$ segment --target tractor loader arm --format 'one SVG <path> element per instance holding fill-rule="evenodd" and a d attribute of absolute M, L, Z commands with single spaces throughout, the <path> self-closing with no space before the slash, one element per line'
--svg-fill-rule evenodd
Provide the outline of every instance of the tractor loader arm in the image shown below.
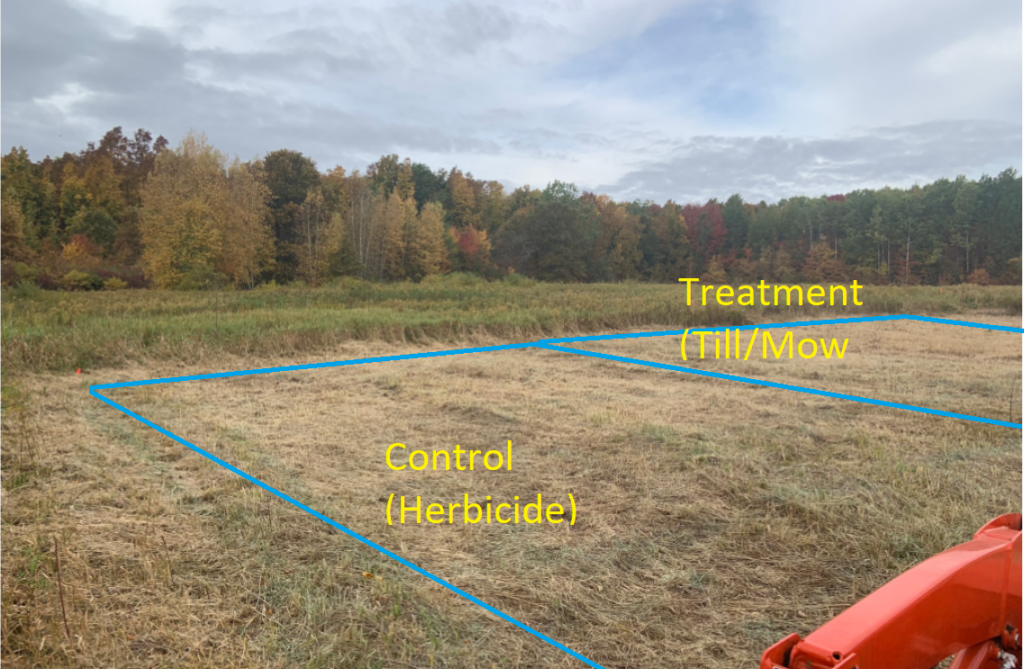
<path fill-rule="evenodd" d="M 957 655 L 949 669 L 1021 669 L 1022 610 L 1021 514 L 1007 514 L 990 521 L 975 534 L 972 540 L 946 550 L 903 573 L 804 638 L 793 633 L 769 648 L 761 658 L 760 669 L 931 669 L 950 656 Z"/>

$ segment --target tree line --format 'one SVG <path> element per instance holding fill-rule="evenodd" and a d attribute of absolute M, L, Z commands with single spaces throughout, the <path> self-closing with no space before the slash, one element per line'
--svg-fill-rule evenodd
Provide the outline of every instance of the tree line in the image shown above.
<path fill-rule="evenodd" d="M 674 282 L 680 277 L 698 277 L 713 283 L 767 281 L 845 282 L 856 278 L 866 284 L 1021 283 L 1021 178 L 1014 168 L 972 181 L 962 176 L 904 189 L 866 189 L 820 197 L 793 197 L 773 203 L 746 203 L 738 194 L 704 203 L 618 202 L 556 180 L 541 191 L 525 185 L 508 193 L 500 182 L 477 179 L 457 168 L 436 170 L 396 155 L 384 156 L 362 172 L 336 167 L 323 173 L 308 156 L 283 148 L 246 163 L 216 150 L 202 134 L 191 133 L 176 147 L 142 129 L 129 138 L 118 126 L 81 152 L 33 162 L 22 147 L 0 158 L 0 267 L 4 286 L 27 282 L 51 289 L 179 288 L 251 288 L 265 283 L 318 285 L 341 275 L 379 281 L 413 280 L 457 270 L 494 278 L 515 274 L 555 282 L 637 281 Z"/>

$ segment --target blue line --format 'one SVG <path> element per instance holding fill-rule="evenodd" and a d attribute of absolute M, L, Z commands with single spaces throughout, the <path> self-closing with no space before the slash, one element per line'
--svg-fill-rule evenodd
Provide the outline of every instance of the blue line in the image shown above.
<path fill-rule="evenodd" d="M 977 323 L 976 322 L 946 319 L 913 315 L 905 315 L 901 317 L 908 320 L 933 323 L 953 325 L 998 331 L 1018 333 L 1024 333 L 1024 328 Z"/>
<path fill-rule="evenodd" d="M 909 315 L 886 315 L 884 316 L 858 317 L 773 323 L 756 325 L 741 325 L 706 327 L 692 327 L 685 329 L 657 331 L 637 333 L 622 333 L 607 335 L 596 335 L 542 339 L 536 344 L 550 344 L 627 339 L 682 335 L 687 331 L 692 332 L 700 331 L 709 332 L 732 330 L 772 329 L 828 325 L 865 323 L 891 321 L 910 320 L 947 325 L 955 325 L 990 330 L 1019 333 L 1024 334 L 1024 328 L 994 325 L 966 321 Z"/>
<path fill-rule="evenodd" d="M 535 347 L 533 343 L 520 343 L 482 347 L 397 355 L 374 357 L 306 364 L 213 373 L 194 375 L 93 385 L 89 388 L 99 390 L 192 381 L 257 375 L 273 373 L 349 366 L 374 363 L 457 355 L 482 352 L 490 352 Z"/>
<path fill-rule="evenodd" d="M 596 669 L 604 669 L 602 666 L 573 650 L 466 592 L 452 584 L 357 533 L 238 468 L 189 442 L 159 425 L 96 392 L 95 387 L 90 387 L 90 394 L 138 421 L 245 479 L 295 507 L 321 520 L 344 533 L 466 599 L 575 658 Z"/>
<path fill-rule="evenodd" d="M 620 333 L 608 335 L 595 335 L 544 339 L 537 342 L 539 344 L 552 344 L 576 342 L 642 338 L 678 335 L 683 335 L 687 330 L 691 332 L 700 331 L 709 332 L 729 330 L 741 330 L 796 327 L 900 320 L 906 317 L 899 315 L 890 315 L 886 316 L 856 317 L 837 319 L 799 321 L 753 325 L 738 325 L 702 327 L 694 326 L 685 329 L 656 331 L 636 333 Z"/>
<path fill-rule="evenodd" d="M 1021 424 L 914 406 L 738 376 L 618 356 L 554 345 L 561 343 L 644 338 L 685 334 L 686 330 L 660 331 L 543 339 L 535 342 L 468 348 L 295 365 L 93 385 L 89 389 L 89 393 L 118 410 L 287 502 L 479 606 L 596 669 L 604 669 L 600 665 L 427 571 L 248 474 L 101 394 L 99 390 L 257 375 L 273 373 L 349 366 L 365 364 L 529 348 L 540 348 L 714 378 L 782 389 L 869 404 L 1020 429 Z M 797 327 L 906 320 L 952 325 L 1024 334 L 1024 329 L 947 319 L 909 315 L 888 315 L 882 316 L 814 320 L 756 325 L 726 326 L 688 329 L 706 331 L 739 330 Z"/>
<path fill-rule="evenodd" d="M 293 371 L 350 366 L 355 365 L 467 354 L 529 348 L 550 344 L 659 337 L 676 335 L 681 336 L 688 330 L 709 332 L 729 330 L 743 330 L 798 327 L 905 320 L 910 320 L 1009 332 L 1024 333 L 1024 329 L 965 321 L 910 315 L 887 315 L 879 316 L 785 322 L 755 325 L 721 326 L 635 333 L 623 333 L 562 338 L 550 338 L 531 342 L 387 356 L 361 358 L 348 360 L 233 371 L 93 385 L 93 389 L 108 389 L 246 376 Z"/>
<path fill-rule="evenodd" d="M 887 407 L 1008 427 L 1022 429 L 1022 424 L 922 407 L 833 392 L 740 376 L 720 373 L 680 366 L 637 359 L 549 344 L 537 344 L 542 348 L 585 356 L 679 372 L 696 375 L 775 388 Z"/>

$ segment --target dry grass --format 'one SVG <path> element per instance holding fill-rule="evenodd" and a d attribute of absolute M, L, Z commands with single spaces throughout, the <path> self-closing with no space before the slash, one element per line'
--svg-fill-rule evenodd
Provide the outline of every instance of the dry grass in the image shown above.
<path fill-rule="evenodd" d="M 588 343 L 578 342 L 564 345 L 619 355 L 790 384 L 1020 423 L 1020 387 L 1021 357 L 1019 340 L 1016 349 L 1004 345 L 1020 338 L 1016 335 L 976 328 L 894 321 L 791 329 L 795 343 L 803 339 L 849 341 L 844 359 L 826 359 L 820 355 L 813 359 L 777 360 L 769 347 L 769 361 L 760 358 L 764 348 L 759 334 L 749 361 L 714 359 L 714 338 L 706 337 L 706 360 L 699 360 L 699 338 L 692 333 L 688 338 L 688 361 L 680 359 L 680 337 L 662 338 L 655 344 L 641 340 L 618 340 Z M 958 319 L 1020 328 L 1021 319 L 995 313 L 977 313 Z M 772 329 L 773 345 L 779 348 L 786 330 Z M 741 331 L 740 342 L 746 348 L 752 332 Z"/>
<path fill-rule="evenodd" d="M 608 667 L 754 667 L 762 649 L 790 631 L 805 633 L 908 566 L 963 539 L 991 517 L 1017 508 L 1021 495 L 1020 431 L 582 358 L 552 351 L 526 350 L 110 391 L 116 400 Z M 8 395 L 3 439 L 3 659 L 12 666 L 151 667 L 490 667 L 582 666 L 561 653 L 87 396 L 88 384 L 213 371 L 210 367 L 164 362 L 76 376 L 32 375 L 21 380 L 22 397 Z M 1004 419 L 1020 402 L 1021 337 L 920 324 L 858 325 L 826 332 L 852 340 L 846 362 L 703 363 L 708 368 Z M 571 490 L 580 504 L 577 526 L 386 526 L 383 501 L 391 492 L 443 501 L 535 495 L 562 497 Z M 513 440 L 512 472 L 390 472 L 383 450 L 396 440 L 421 449 L 497 446 Z M 591 345 L 623 355 L 678 363 L 678 338 Z M 329 352 L 332 359 L 419 351 L 408 346 L 353 341 Z M 65 640 L 53 559 L 53 536 L 59 537 L 71 640 Z M 317 361 L 307 358 L 221 358 L 218 370 Z M 1020 318 L 982 314 L 977 320 L 1019 326 Z"/>

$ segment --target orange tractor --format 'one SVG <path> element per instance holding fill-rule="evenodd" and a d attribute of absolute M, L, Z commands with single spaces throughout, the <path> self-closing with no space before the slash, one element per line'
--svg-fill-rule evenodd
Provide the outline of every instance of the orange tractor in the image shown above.
<path fill-rule="evenodd" d="M 972 540 L 949 549 L 908 570 L 804 638 L 793 633 L 768 649 L 761 658 L 760 669 L 931 669 L 953 656 L 949 669 L 1021 669 L 1022 610 L 1021 514 L 1008 514 L 996 518 L 977 531 Z"/>

